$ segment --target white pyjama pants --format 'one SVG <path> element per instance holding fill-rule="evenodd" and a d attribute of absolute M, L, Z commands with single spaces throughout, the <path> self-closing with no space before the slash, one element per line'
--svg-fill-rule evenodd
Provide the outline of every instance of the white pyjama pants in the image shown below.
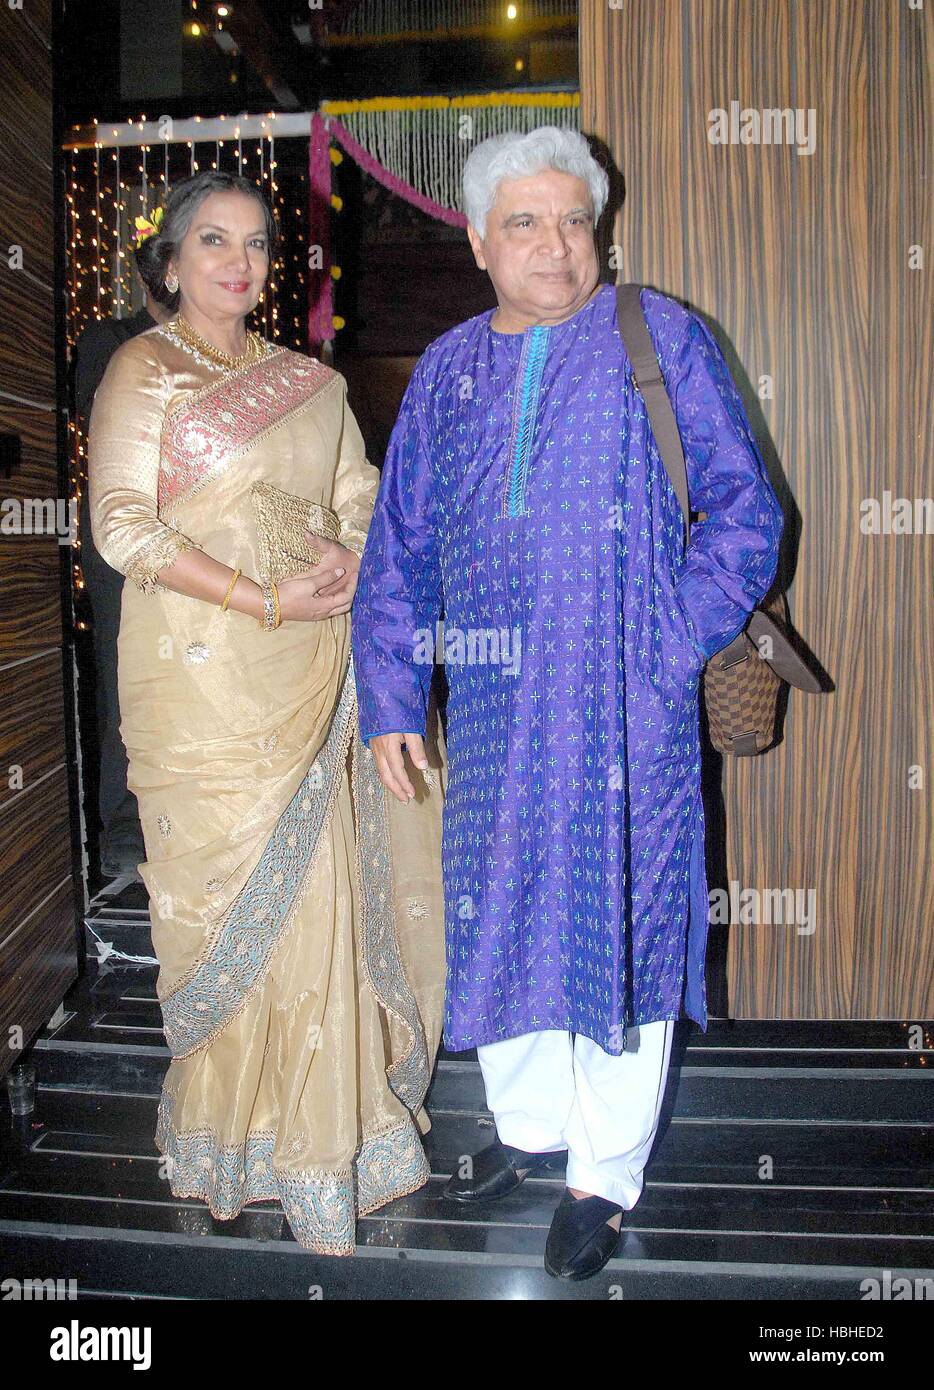
<path fill-rule="evenodd" d="M 613 1057 L 588 1038 L 555 1029 L 535 1032 L 476 1048 L 488 1101 L 501 1142 L 531 1152 L 568 1151 L 567 1186 L 604 1197 L 629 1211 L 642 1193 L 644 1168 L 656 1134 L 669 1063 L 674 1021 L 663 1020 L 628 1029 L 626 1051 Z"/>

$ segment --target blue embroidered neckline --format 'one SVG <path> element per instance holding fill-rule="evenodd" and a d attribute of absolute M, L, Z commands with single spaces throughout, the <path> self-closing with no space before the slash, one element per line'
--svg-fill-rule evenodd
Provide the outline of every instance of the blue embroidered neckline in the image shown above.
<path fill-rule="evenodd" d="M 509 460 L 503 502 L 503 517 L 514 518 L 525 514 L 525 491 L 544 368 L 549 344 L 550 326 L 536 325 L 525 330 L 517 373 L 515 401 L 510 435 Z"/>

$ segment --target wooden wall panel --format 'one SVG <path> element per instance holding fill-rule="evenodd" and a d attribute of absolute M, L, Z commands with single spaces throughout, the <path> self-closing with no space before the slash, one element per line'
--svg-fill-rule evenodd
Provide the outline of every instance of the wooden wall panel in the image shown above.
<path fill-rule="evenodd" d="M 3 42 L 0 46 L 0 73 L 4 97 L 0 114 L 0 131 L 4 149 L 39 162 L 50 171 L 52 167 L 52 74 L 47 50 L 33 23 L 33 11 L 28 2 L 24 11 L 10 10 L 2 31 Z"/>
<path fill-rule="evenodd" d="M 932 186 L 934 135 L 934 26 L 929 5 L 923 14 L 913 11 L 902 14 L 898 33 L 899 149 L 903 152 L 898 190 L 895 279 L 903 288 L 899 298 L 898 336 L 885 346 L 894 355 L 889 375 L 896 381 L 897 463 L 899 492 L 914 498 L 934 495 L 934 405 L 931 376 L 934 348 L 931 273 L 907 268 L 914 248 L 923 247 L 930 267 L 934 229 L 934 190 Z M 934 887 L 931 883 L 931 861 L 934 854 L 934 795 L 931 790 L 934 743 L 934 537 L 903 538 L 896 555 L 894 633 L 896 689 L 905 693 L 899 701 L 899 760 L 903 788 L 908 764 L 923 768 L 926 786 L 911 792 L 910 807 L 899 817 L 908 830 L 903 843 L 902 877 L 926 874 L 926 886 L 917 893 L 918 916 L 897 914 L 894 923 L 891 972 L 894 977 L 913 981 L 912 993 L 923 1009 L 932 970 L 932 922 L 934 918 Z M 858 976 L 867 968 L 862 951 L 854 966 Z"/>
<path fill-rule="evenodd" d="M 72 552 L 59 544 L 59 531 L 67 531 L 67 510 L 55 506 L 66 494 L 64 468 L 62 336 L 63 278 L 54 256 L 64 225 L 60 173 L 56 179 L 58 133 L 52 99 L 52 16 L 50 0 L 28 0 L 21 11 L 0 4 L 0 433 L 20 436 L 21 466 L 0 479 L 0 880 L 0 1072 L 16 1061 L 10 1030 L 17 1029 L 26 1045 L 54 1011 L 77 972 L 73 837 L 70 792 L 75 773 L 66 735 L 66 705 L 62 673 L 63 583 Z M 7 247 L 22 246 L 22 264 L 11 263 Z M 51 505 L 48 513 L 21 506 L 33 500 Z"/>
<path fill-rule="evenodd" d="M 42 781 L 32 784 L 17 797 L 11 797 L 0 811 L 0 879 L 4 886 L 3 911 L 0 915 L 0 942 L 19 930 L 40 899 L 71 870 L 70 812 L 65 762 L 62 756 L 55 771 Z M 17 759 L 28 759 L 28 749 L 24 747 Z"/>
<path fill-rule="evenodd" d="M 51 52 L 53 48 L 53 0 L 29 0 L 27 20 L 30 26 L 38 38 L 42 40 L 47 50 Z"/>
<path fill-rule="evenodd" d="M 0 666 L 34 656 L 62 643 L 62 622 L 60 581 L 62 558 L 56 536 L 11 533 L 0 518 Z M 57 474 L 56 452 L 58 440 L 54 390 L 47 398 L 34 398 L 31 406 L 0 397 L 0 434 L 18 434 L 21 442 L 21 466 L 10 478 L 0 476 L 0 496 L 5 504 L 52 500 L 64 495 Z M 8 357 L 0 353 L 0 390 L 11 393 Z M 0 282 L 1 301 L 6 304 L 6 279 Z M 47 339 L 51 327 L 46 317 L 42 331 Z M 0 203 L 0 228 L 4 220 Z"/>
<path fill-rule="evenodd" d="M 49 459 L 57 447 L 57 421 L 53 395 L 40 398 L 34 392 L 31 397 L 34 402 L 27 410 L 18 402 L 0 397 L 0 434 L 19 434 L 21 442 L 21 456 L 19 469 L 8 477 L 1 475 L 2 497 L 20 499 L 49 496 Z M 4 393 L 9 390 L 11 368 L 4 355 L 0 355 L 0 372 Z M 8 531 L 0 519 L 0 536 L 6 537 Z"/>
<path fill-rule="evenodd" d="M 0 247 L 3 251 L 1 288 L 3 313 L 0 317 L 0 405 L 11 395 L 19 401 L 48 401 L 55 396 L 56 355 L 54 349 L 53 259 L 55 243 L 52 214 L 53 162 L 57 155 L 54 149 L 51 53 L 43 35 L 44 5 L 34 6 L 28 0 L 21 12 L 5 7 L 0 29 Z M 10 245 L 23 246 L 23 268 L 9 269 L 7 258 Z"/>
<path fill-rule="evenodd" d="M 36 656 L 61 642 L 62 616 L 59 582 L 61 562 L 55 542 L 43 537 L 0 538 L 0 652 L 10 662 Z"/>
<path fill-rule="evenodd" d="M 49 167 L 37 156 L 34 148 L 16 148 L 16 131 L 8 133 L 0 127 L 0 136 L 5 142 L 9 137 L 11 152 L 15 151 L 15 161 L 0 161 L 0 206 L 3 210 L 4 243 L 2 249 L 6 255 L 9 245 L 19 245 L 26 248 L 26 260 L 29 267 L 25 277 L 32 282 L 51 287 L 56 247 L 53 240 L 42 227 L 37 225 L 31 191 L 37 180 L 47 181 Z"/>
<path fill-rule="evenodd" d="M 0 322 L 0 361 L 3 365 L 2 376 L 5 398 L 11 395 L 21 402 L 46 401 L 55 395 L 56 371 L 55 355 L 49 352 L 48 327 L 53 318 L 52 286 L 41 279 L 35 268 L 16 272 L 7 271 L 3 288 L 3 318 Z M 39 258 L 31 254 L 33 248 L 28 241 L 24 249 L 26 267 L 36 267 Z M 9 246 L 14 239 L 12 231 L 8 236 L 4 228 L 4 247 Z"/>
<path fill-rule="evenodd" d="M 786 0 L 633 0 L 618 9 L 582 0 L 580 48 L 583 129 L 603 139 L 624 177 L 627 195 L 612 234 L 621 254 L 620 279 L 637 279 L 681 298 L 708 319 L 734 371 L 787 519 L 779 574 L 788 587 L 792 620 L 824 670 L 829 692 L 814 697 L 791 693 L 782 744 L 759 758 L 712 761 L 714 803 L 720 798 L 726 830 L 717 834 L 717 805 L 708 808 L 710 887 L 814 890 L 817 920 L 813 934 L 788 925 L 729 926 L 724 1005 L 733 1016 L 795 1018 L 920 1018 L 934 1013 L 934 884 L 930 782 L 934 724 L 933 537 L 862 534 L 859 505 L 867 498 L 930 496 L 932 319 L 929 275 L 907 268 L 910 246 L 931 248 L 930 127 L 932 106 L 931 7 L 913 11 L 899 0 L 825 0 L 817 7 Z M 707 138 L 709 112 L 736 100 L 744 108 L 814 109 L 815 152 L 799 155 L 794 145 L 712 145 Z M 925 784 L 911 789 L 912 768 Z"/>
<path fill-rule="evenodd" d="M 12 812 L 20 797 L 28 797 L 65 765 L 65 735 L 63 702 L 50 700 L 49 694 L 61 680 L 61 651 L 56 649 L 35 660 L 22 662 L 6 669 L 0 675 L 4 697 L 7 707 L 0 728 L 0 818 L 8 809 Z"/>
<path fill-rule="evenodd" d="M 17 931 L 0 942 L 0 979 L 4 981 L 3 1016 L 5 1039 L 9 1028 L 21 1027 L 27 1042 L 32 1031 L 36 998 L 62 1000 L 74 977 L 74 896 L 70 869 L 60 882 L 34 903 L 30 914 L 23 918 Z M 0 1074 L 17 1055 L 6 1046 L 9 1057 L 0 1062 Z"/>

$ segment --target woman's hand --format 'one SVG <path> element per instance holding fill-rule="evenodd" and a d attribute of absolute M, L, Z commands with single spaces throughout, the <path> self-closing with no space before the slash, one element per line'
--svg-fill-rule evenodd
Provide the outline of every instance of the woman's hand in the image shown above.
<path fill-rule="evenodd" d="M 352 551 L 336 542 L 308 531 L 307 536 L 321 556 L 319 563 L 292 579 L 283 581 L 277 586 L 282 620 L 319 621 L 350 611 L 359 573 L 359 557 Z"/>

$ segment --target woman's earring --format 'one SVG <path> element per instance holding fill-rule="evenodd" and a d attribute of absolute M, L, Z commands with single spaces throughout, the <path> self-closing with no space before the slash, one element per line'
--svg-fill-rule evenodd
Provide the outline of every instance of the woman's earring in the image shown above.
<path fill-rule="evenodd" d="M 177 275 L 170 273 L 165 280 L 166 287 L 170 294 L 174 294 L 179 289 L 179 283 Z"/>

